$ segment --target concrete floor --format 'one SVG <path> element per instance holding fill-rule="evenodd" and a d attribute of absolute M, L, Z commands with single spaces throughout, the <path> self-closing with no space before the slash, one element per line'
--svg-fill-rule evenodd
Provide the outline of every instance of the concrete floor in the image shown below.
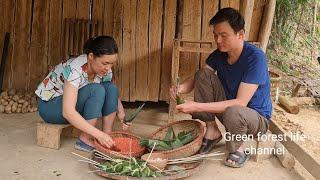
<path fill-rule="evenodd" d="M 74 139 L 70 138 L 62 138 L 62 144 L 60 150 L 53 150 L 36 146 L 36 123 L 40 118 L 37 113 L 30 113 L 26 114 L 0 114 L 0 179 L 25 179 L 29 180 L 58 179 L 104 179 L 93 173 L 88 173 L 89 169 L 87 164 L 76 161 L 79 159 L 70 153 L 75 152 L 84 155 L 89 155 L 78 151 L 73 148 Z M 221 161 L 207 161 L 203 169 L 187 179 L 201 179 L 247 180 L 251 179 L 268 180 L 272 179 L 277 180 L 294 180 L 303 179 L 294 169 L 290 171 L 283 168 L 280 164 L 277 158 L 272 158 L 261 163 L 257 163 L 251 160 L 241 169 L 234 169 L 225 167 Z M 146 108 L 138 117 L 130 129 L 130 131 L 141 136 L 147 136 L 160 126 L 166 123 L 167 116 L 165 108 Z M 219 146 L 216 150 L 225 151 L 224 142 L 220 142 Z M 119 124 L 115 124 L 115 129 L 119 129 Z M 129 108 L 127 111 L 131 111 Z"/>

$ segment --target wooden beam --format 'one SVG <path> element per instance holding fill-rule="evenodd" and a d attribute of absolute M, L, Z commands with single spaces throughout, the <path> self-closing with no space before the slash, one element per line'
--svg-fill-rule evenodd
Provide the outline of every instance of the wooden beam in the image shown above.
<path fill-rule="evenodd" d="M 179 44 L 180 44 L 179 40 L 176 40 L 174 41 L 172 59 L 171 78 L 171 85 L 174 85 L 178 76 L 180 58 L 179 55 L 180 53 L 179 48 Z M 175 117 L 174 116 L 176 103 L 170 99 L 169 104 L 169 116 L 168 123 L 169 123 L 173 122 Z"/>
<path fill-rule="evenodd" d="M 183 21 L 182 38 L 185 39 L 196 40 L 200 40 L 201 38 L 201 26 L 202 2 L 197 0 L 184 0 L 183 3 Z M 196 72 L 199 68 L 200 57 L 200 53 L 193 53 L 185 52 L 180 55 L 181 62 L 184 61 L 184 62 L 179 64 L 180 68 L 179 72 L 179 76 L 181 80 L 182 81 L 187 78 L 192 74 Z M 200 47 L 200 44 L 196 44 L 184 43 L 184 46 L 193 47 Z"/>
<path fill-rule="evenodd" d="M 293 87 L 291 97 L 296 97 L 298 94 L 300 88 L 302 84 L 298 82 L 294 82 L 293 85 Z"/>
<path fill-rule="evenodd" d="M 272 24 L 274 16 L 276 3 L 276 0 L 268 0 L 268 4 L 266 5 L 264 10 L 261 24 L 260 29 L 258 41 L 261 42 L 261 47 L 264 51 L 265 52 L 266 50 L 269 38 L 269 37 L 271 33 Z"/>
<path fill-rule="evenodd" d="M 287 149 L 301 164 L 315 179 L 320 179 L 320 164 L 309 154 L 300 146 L 289 137 L 285 132 L 276 122 L 272 121 L 271 121 L 269 125 L 270 125 L 269 129 L 271 130 L 273 134 L 281 135 L 285 135 L 287 141 L 283 141 L 281 142 Z"/>
<path fill-rule="evenodd" d="M 202 53 L 212 53 L 214 49 L 212 48 L 202 47 L 204 48 L 198 47 L 179 47 L 179 48 L 178 50 L 182 52 L 187 52 Z M 191 58 L 190 60 L 192 60 Z"/>

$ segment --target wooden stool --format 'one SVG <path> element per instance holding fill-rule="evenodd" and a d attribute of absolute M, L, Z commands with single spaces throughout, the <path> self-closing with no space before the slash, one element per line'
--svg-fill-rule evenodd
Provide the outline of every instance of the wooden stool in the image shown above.
<path fill-rule="evenodd" d="M 43 122 L 38 122 L 37 125 L 37 144 L 38 146 L 50 148 L 55 149 L 59 149 L 60 147 L 60 141 L 61 135 L 69 137 L 78 137 L 80 133 L 80 131 L 72 126 L 71 124 L 67 124 L 63 125 L 59 124 L 51 124 Z"/>

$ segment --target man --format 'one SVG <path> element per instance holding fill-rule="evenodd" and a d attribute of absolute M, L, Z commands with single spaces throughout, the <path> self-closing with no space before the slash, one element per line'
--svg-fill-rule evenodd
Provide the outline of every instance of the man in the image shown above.
<path fill-rule="evenodd" d="M 240 13 L 236 10 L 231 8 L 225 8 L 218 11 L 216 15 L 209 21 L 213 28 L 214 39 L 217 45 L 217 49 L 207 58 L 205 67 L 197 72 L 194 77 L 186 79 L 180 86 L 178 90 L 174 87 L 170 88 L 171 98 L 175 99 L 175 92 L 186 93 L 191 92 L 194 88 L 194 96 L 195 101 L 187 101 L 183 104 L 176 106 L 176 109 L 182 112 L 192 114 L 194 119 L 199 119 L 206 122 L 207 130 L 199 153 L 209 153 L 217 143 L 223 138 L 215 122 L 215 115 L 220 120 L 231 137 L 235 135 L 240 135 L 244 136 L 249 135 L 257 136 L 259 132 L 262 134 L 266 133 L 271 116 L 272 106 L 270 95 L 270 83 L 267 65 L 267 60 L 263 51 L 256 47 L 244 41 L 244 20 Z M 243 142 L 238 139 L 230 138 L 231 140 L 226 142 L 229 153 L 224 164 L 231 167 L 242 167 L 249 157 L 244 151 L 242 147 Z"/>

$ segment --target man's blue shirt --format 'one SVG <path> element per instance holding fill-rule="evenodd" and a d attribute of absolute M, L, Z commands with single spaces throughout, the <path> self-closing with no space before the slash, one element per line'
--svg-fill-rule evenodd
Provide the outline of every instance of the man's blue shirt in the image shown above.
<path fill-rule="evenodd" d="M 251 44 L 247 42 L 244 42 L 244 46 L 241 54 L 238 60 L 235 64 L 230 65 L 227 61 L 228 56 L 227 53 L 221 52 L 217 50 L 210 54 L 206 62 L 209 66 L 217 71 L 217 75 L 220 80 L 225 92 L 226 96 L 228 100 L 236 98 L 238 92 L 239 86 L 241 82 L 260 85 L 249 102 L 247 107 L 251 108 L 255 110 L 260 114 L 270 120 L 272 109 L 272 104 L 270 96 L 270 82 L 267 63 L 267 59 L 265 54 L 262 50 Z"/>

